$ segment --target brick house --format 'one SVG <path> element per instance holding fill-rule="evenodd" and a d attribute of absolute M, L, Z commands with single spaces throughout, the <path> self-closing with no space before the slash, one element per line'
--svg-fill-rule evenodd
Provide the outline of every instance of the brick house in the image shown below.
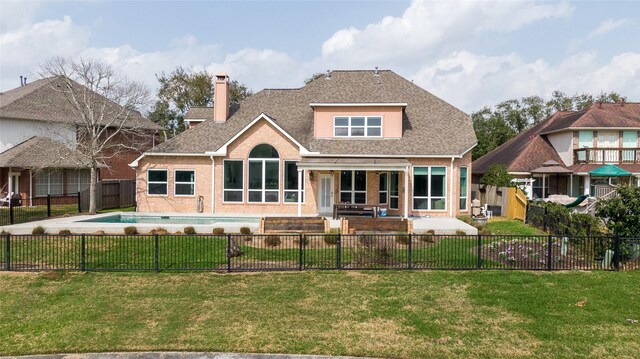
<path fill-rule="evenodd" d="M 640 184 L 640 103 L 628 103 L 623 101 L 618 103 L 595 103 L 588 108 L 581 111 L 564 111 L 558 112 L 473 162 L 474 174 L 472 183 L 479 183 L 481 175 L 494 163 L 504 164 L 511 175 L 517 178 L 535 180 L 529 193 L 536 198 L 546 198 L 550 195 L 566 195 L 574 197 L 584 194 L 596 197 L 605 196 L 613 190 L 613 185 L 617 183 L 631 183 Z M 625 176 L 602 176 L 601 168 L 611 167 L 611 164 L 624 171 Z"/>
<path fill-rule="evenodd" d="M 228 77 L 224 74 L 216 75 L 213 108 L 195 108 L 186 117 L 190 123 L 190 129 L 145 153 L 131 164 L 137 171 L 137 206 L 141 212 L 198 212 L 222 214 L 328 215 L 337 203 L 361 204 L 386 208 L 391 215 L 452 217 L 469 211 L 469 186 L 471 174 L 471 150 L 476 144 L 476 137 L 468 115 L 391 71 L 333 71 L 299 89 L 265 89 L 246 99 L 237 106 L 229 108 Z"/>
<path fill-rule="evenodd" d="M 88 188 L 90 179 L 89 169 L 82 163 L 88 163 L 76 149 L 80 140 L 80 118 L 61 91 L 55 90 L 60 85 L 55 78 L 45 78 L 27 84 L 25 80 L 20 87 L 0 93 L 0 196 L 4 197 L 9 193 L 18 193 L 23 199 L 49 195 L 74 195 L 78 192 Z M 99 173 L 99 180 L 135 179 L 135 171 L 128 166 L 142 151 L 127 150 L 119 152 L 117 156 L 106 156 Z M 161 130 L 159 126 L 137 113 L 127 119 L 129 125 L 144 129 L 144 138 L 134 139 L 148 144 L 142 150 L 153 147 L 154 132 Z M 123 137 L 116 141 L 127 141 Z"/>

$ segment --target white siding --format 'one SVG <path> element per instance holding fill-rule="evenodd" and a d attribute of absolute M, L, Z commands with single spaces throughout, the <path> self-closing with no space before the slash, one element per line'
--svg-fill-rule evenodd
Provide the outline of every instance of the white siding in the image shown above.
<path fill-rule="evenodd" d="M 570 130 L 566 132 L 561 132 L 547 135 L 547 137 L 554 148 L 566 165 L 567 166 L 573 165 L 573 134 Z"/>
<path fill-rule="evenodd" d="M 75 126 L 67 124 L 51 123 L 41 121 L 23 120 L 0 118 L 0 153 L 34 136 L 39 136 L 46 137 L 63 142 L 68 145 L 74 145 L 76 140 Z"/>

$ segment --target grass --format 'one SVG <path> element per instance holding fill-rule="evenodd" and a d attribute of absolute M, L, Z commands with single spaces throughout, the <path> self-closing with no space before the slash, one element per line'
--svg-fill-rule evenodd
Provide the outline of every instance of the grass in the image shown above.
<path fill-rule="evenodd" d="M 487 227 L 491 230 L 492 234 L 499 235 L 542 235 L 546 233 L 532 226 L 525 224 L 521 221 L 517 220 L 511 220 L 501 217 L 493 218 L 488 222 Z"/>
<path fill-rule="evenodd" d="M 136 210 L 136 206 L 127 206 L 129 207 L 114 208 L 110 209 L 98 210 L 97 213 L 100 214 L 104 213 L 121 212 L 135 212 Z"/>
<path fill-rule="evenodd" d="M 0 273 L 0 355 L 53 353 L 160 350 L 295 353 L 410 358 L 550 357 L 559 358 L 633 358 L 640 350 L 640 324 L 630 324 L 626 319 L 640 319 L 640 295 L 635 284 L 640 281 L 640 272 L 572 272 L 550 273 L 513 272 L 421 272 L 379 271 L 357 272 L 314 271 L 297 273 L 263 273 L 250 275 L 110 273 L 73 274 L 60 272 L 37 274 Z"/>
<path fill-rule="evenodd" d="M 37 205 L 35 206 L 24 206 L 14 207 L 14 224 L 16 224 L 34 221 L 50 218 L 47 215 L 47 205 Z M 51 205 L 51 217 L 71 215 L 78 215 L 78 204 L 66 204 L 64 205 Z M 0 225 L 9 225 L 10 221 L 9 207 L 0 207 Z"/>

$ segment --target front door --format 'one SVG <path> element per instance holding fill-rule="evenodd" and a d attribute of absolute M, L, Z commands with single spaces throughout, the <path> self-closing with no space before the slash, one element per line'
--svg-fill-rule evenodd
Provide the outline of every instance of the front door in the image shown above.
<path fill-rule="evenodd" d="M 9 192 L 19 194 L 20 192 L 20 173 L 16 173 L 12 172 L 11 174 L 10 172 L 10 186 L 9 184 L 10 189 Z"/>
<path fill-rule="evenodd" d="M 329 174 L 320 174 L 319 177 L 318 213 L 332 213 L 333 209 L 333 176 Z"/>

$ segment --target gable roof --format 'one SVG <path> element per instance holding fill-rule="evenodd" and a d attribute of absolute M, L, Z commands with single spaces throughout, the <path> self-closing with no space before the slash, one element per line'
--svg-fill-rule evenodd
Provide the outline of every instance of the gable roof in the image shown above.
<path fill-rule="evenodd" d="M 492 151 L 473 162 L 473 173 L 485 173 L 492 164 L 497 163 L 505 165 L 509 172 L 529 172 L 534 169 L 542 166 L 545 161 L 553 160 L 565 166 L 566 165 L 548 139 L 546 135 L 550 133 L 577 128 L 640 128 L 640 103 L 627 103 L 623 105 L 619 103 L 596 103 L 583 111 L 559 111 L 540 123 L 526 130 Z"/>
<path fill-rule="evenodd" d="M 52 77 L 38 80 L 8 91 L 0 93 L 0 117 L 28 120 L 62 123 L 77 124 L 81 123 L 80 116 L 61 91 L 56 90 L 56 87 L 63 86 L 57 82 L 62 80 L 55 77 Z M 139 112 L 134 111 L 126 121 L 132 127 L 137 127 L 150 130 L 161 129 L 159 125 L 145 118 Z M 109 101 L 110 105 L 115 107 L 120 105 L 113 102 Z M 106 116 L 105 123 L 112 121 Z M 80 86 L 77 82 L 73 84 Z"/>
<path fill-rule="evenodd" d="M 34 136 L 1 153 L 0 154 L 0 167 L 44 168 L 72 168 L 87 167 L 80 164 L 90 163 L 90 159 L 79 152 L 68 147 L 61 142 L 45 137 Z"/>
<path fill-rule="evenodd" d="M 432 155 L 437 156 L 460 155 L 477 144 L 470 117 L 458 109 L 391 71 L 386 70 L 377 75 L 372 71 L 333 71 L 329 80 L 322 76 L 299 89 L 265 89 L 242 101 L 225 123 L 213 122 L 213 111 L 196 108 L 194 115 L 188 114 L 188 118 L 206 116 L 206 121 L 153 148 L 151 152 L 170 153 L 197 153 L 212 152 L 217 150 L 258 116 L 263 113 L 310 152 L 319 152 L 324 155 Z M 313 113 L 312 103 L 407 103 L 403 116 L 403 137 L 399 139 L 313 139 Z"/>

